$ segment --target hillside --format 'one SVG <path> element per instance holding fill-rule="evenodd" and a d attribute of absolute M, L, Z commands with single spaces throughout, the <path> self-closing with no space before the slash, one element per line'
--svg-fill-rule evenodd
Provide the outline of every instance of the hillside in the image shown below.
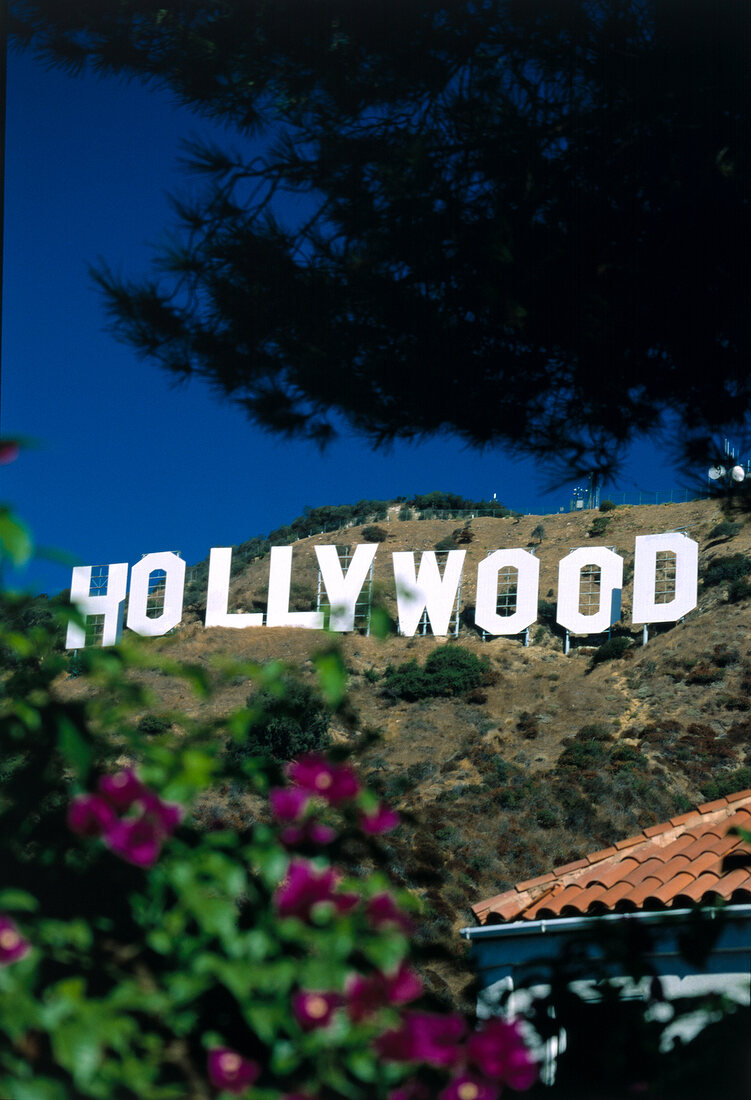
<path fill-rule="evenodd" d="M 751 560 L 751 522 L 724 516 L 717 501 L 696 501 L 683 504 L 618 508 L 603 517 L 595 512 L 501 518 L 397 520 L 398 506 L 390 509 L 375 562 L 375 589 L 380 603 L 396 617 L 391 551 L 427 550 L 468 526 L 462 605 L 473 606 L 476 566 L 492 549 L 533 545 L 541 563 L 541 618 L 531 629 L 529 648 L 516 638 L 482 638 L 469 619 L 462 623 L 458 644 L 489 659 L 483 685 L 464 696 L 405 702 L 383 693 L 386 667 L 415 659 L 420 665 L 437 648 L 458 642 L 430 636 L 376 638 L 357 633 L 340 636 L 355 717 L 349 726 L 334 717 L 333 738 L 359 743 L 375 732 L 379 740 L 361 751 L 360 766 L 367 780 L 409 816 L 390 844 L 391 869 L 428 901 L 426 935 L 461 949 L 454 931 L 472 920 L 468 905 L 487 896 L 730 790 L 751 786 L 751 649 L 746 636 L 749 606 L 743 583 L 736 584 L 728 600 L 728 581 L 705 584 L 723 576 L 716 563 L 735 554 Z M 622 658 L 593 664 L 594 646 L 575 644 L 566 656 L 560 631 L 552 624 L 559 558 L 588 543 L 611 546 L 626 559 L 622 632 L 634 641 Z M 634 536 L 682 529 L 699 543 L 699 605 L 681 624 L 652 630 L 647 646 L 629 622 Z M 181 625 L 172 635 L 148 643 L 181 659 L 207 665 L 222 653 L 258 661 L 278 659 L 298 665 L 312 679 L 310 654 L 330 641 L 318 632 L 291 628 L 204 629 L 198 583 Z M 245 702 L 250 688 L 245 681 L 219 686 L 210 701 L 197 703 L 181 684 L 156 674 L 144 673 L 157 698 L 156 710 L 218 715 Z M 361 525 L 302 539 L 294 544 L 291 608 L 315 608 L 317 569 L 313 546 L 323 543 L 352 546 L 364 541 Z M 243 564 L 232 581 L 230 610 L 256 610 L 265 604 L 268 556 Z M 216 798 L 225 817 L 238 823 L 255 809 L 237 791 Z M 435 986 L 461 984 L 461 973 L 448 964 L 432 969 Z M 608 518 L 605 532 L 591 538 L 588 531 L 597 518 Z M 83 681 L 68 680 L 65 692 L 89 691 Z"/>

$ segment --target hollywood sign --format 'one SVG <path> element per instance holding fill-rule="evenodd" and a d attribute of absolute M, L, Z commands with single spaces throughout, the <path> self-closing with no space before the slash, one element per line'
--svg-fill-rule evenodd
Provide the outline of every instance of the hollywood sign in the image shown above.
<path fill-rule="evenodd" d="M 178 625 L 182 618 L 186 563 L 173 552 L 148 553 L 131 570 L 128 590 L 128 563 L 109 564 L 105 591 L 98 594 L 91 591 L 92 566 L 75 567 L 72 574 L 71 600 L 84 616 L 103 616 L 102 645 L 116 644 L 122 632 L 124 603 L 128 595 L 127 627 L 141 636 L 161 636 Z M 698 543 L 679 532 L 635 537 L 632 623 L 647 624 L 676 621 L 697 605 Z M 577 548 L 559 562 L 557 622 L 572 634 L 599 634 L 620 619 L 624 559 L 605 546 Z M 497 549 L 478 564 L 474 619 L 477 626 L 492 635 L 517 635 L 537 620 L 540 561 L 529 550 Z M 400 634 L 412 637 L 426 612 L 434 635 L 447 635 L 463 570 L 466 550 L 449 551 L 441 574 L 435 552 L 423 552 L 417 570 L 413 551 L 392 553 Z M 329 630 L 345 633 L 354 629 L 356 604 L 373 563 L 379 544 L 358 544 L 345 574 L 335 545 L 314 546 L 330 609 Z M 268 597 L 265 625 L 320 629 L 324 627 L 323 611 L 294 611 L 289 608 L 293 547 L 287 546 L 270 550 Z M 210 553 L 204 626 L 241 629 L 263 627 L 265 614 L 228 611 L 232 548 L 212 548 Z M 580 610 L 581 575 L 586 565 L 600 569 L 599 605 L 587 614 Z M 516 570 L 516 602 L 512 614 L 498 614 L 498 586 L 500 570 Z M 669 601 L 656 592 L 658 553 L 674 567 L 673 593 Z M 77 648 L 85 646 L 85 628 L 79 623 L 69 623 L 65 647 Z M 155 572 L 163 589 L 163 607 L 155 618 L 148 614 Z"/>

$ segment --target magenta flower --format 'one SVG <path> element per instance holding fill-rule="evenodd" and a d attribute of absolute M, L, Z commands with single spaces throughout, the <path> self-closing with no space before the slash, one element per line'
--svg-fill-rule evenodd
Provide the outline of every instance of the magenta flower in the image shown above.
<path fill-rule="evenodd" d="M 423 986 L 418 974 L 403 961 L 394 975 L 386 977 L 388 1003 L 392 1005 L 401 1005 L 406 1004 L 418 998 L 423 993 Z"/>
<path fill-rule="evenodd" d="M 208 1055 L 208 1072 L 211 1083 L 215 1088 L 222 1089 L 234 1094 L 239 1095 L 255 1082 L 261 1071 L 260 1066 L 256 1063 L 243 1057 L 230 1048 L 213 1048 Z"/>
<path fill-rule="evenodd" d="M 423 988 L 419 976 L 403 963 L 394 975 L 379 973 L 368 975 L 352 975 L 348 980 L 346 987 L 346 999 L 347 1011 L 351 1019 L 357 1022 L 373 1014 L 386 1005 L 399 1005 L 408 1003 L 421 995 Z"/>
<path fill-rule="evenodd" d="M 67 817 L 68 826 L 73 832 L 86 837 L 95 837 L 100 836 L 117 821 L 115 812 L 110 803 L 98 795 L 81 795 L 73 798 L 68 808 Z"/>
<path fill-rule="evenodd" d="M 497 1100 L 500 1095 L 500 1088 L 487 1082 L 476 1076 L 464 1073 L 454 1079 L 440 1092 L 438 1100 Z"/>
<path fill-rule="evenodd" d="M 412 920 L 399 908 L 391 895 L 387 893 L 381 893 L 371 897 L 366 906 L 366 915 L 373 929 L 379 929 L 385 926 L 396 925 L 406 932 L 412 929 Z"/>
<path fill-rule="evenodd" d="M 127 862 L 140 867 L 152 867 L 160 855 L 164 834 L 153 822 L 142 817 L 131 821 L 117 821 L 106 833 L 104 839 L 110 850 Z"/>
<path fill-rule="evenodd" d="M 71 830 L 85 836 L 101 836 L 110 850 L 132 864 L 142 867 L 152 866 L 158 857 L 164 840 L 172 834 L 184 815 L 183 806 L 162 801 L 157 794 L 145 787 L 132 769 L 123 769 L 115 774 L 101 777 L 98 783 L 99 794 L 78 796 L 72 800 L 68 810 L 68 823 Z M 129 817 L 118 816 L 133 811 Z"/>
<path fill-rule="evenodd" d="M 292 822 L 299 820 L 304 813 L 312 797 L 309 792 L 299 788 L 276 788 L 269 791 L 269 799 L 273 816 L 277 821 Z"/>
<path fill-rule="evenodd" d="M 292 1000 L 293 1015 L 302 1028 L 307 1031 L 325 1027 L 330 1023 L 334 1012 L 341 1005 L 341 996 L 335 992 L 303 991 L 294 994 Z"/>
<path fill-rule="evenodd" d="M 287 767 L 287 775 L 294 784 L 313 795 L 317 795 L 334 807 L 355 797 L 361 788 L 355 772 L 347 766 L 334 764 L 313 753 L 292 763 Z"/>
<path fill-rule="evenodd" d="M 31 944 L 19 931 L 11 919 L 4 915 L 0 915 L 0 966 L 8 965 L 17 961 L 26 956 L 31 949 Z"/>
<path fill-rule="evenodd" d="M 145 789 L 139 800 L 143 810 L 143 817 L 150 822 L 166 836 L 170 836 L 183 819 L 185 812 L 184 807 L 179 804 L 163 802 L 155 793 Z"/>
<path fill-rule="evenodd" d="M 385 981 L 382 974 L 367 975 L 350 975 L 345 988 L 347 1013 L 353 1021 L 359 1022 L 380 1010 L 387 1002 Z"/>
<path fill-rule="evenodd" d="M 100 792 L 115 809 L 121 812 L 129 809 L 136 800 L 140 799 L 146 789 L 132 769 L 127 768 L 110 775 L 105 775 L 100 778 L 97 785 Z"/>
<path fill-rule="evenodd" d="M 459 1044 L 465 1033 L 464 1021 L 459 1016 L 439 1016 L 421 1013 L 406 1013 L 399 1028 L 385 1033 L 376 1040 L 376 1047 L 383 1058 L 390 1061 L 405 1062 L 425 1062 L 433 1066 L 446 1067 L 455 1064 L 460 1055 Z"/>
<path fill-rule="evenodd" d="M 356 905 L 360 898 L 356 894 L 334 893 L 340 877 L 330 868 L 319 870 L 309 862 L 302 860 L 291 860 L 285 879 L 277 889 L 274 899 L 276 908 L 280 916 L 296 916 L 303 920 L 309 920 L 314 906 L 323 902 L 332 902 L 338 912 L 344 912 Z"/>
<path fill-rule="evenodd" d="M 482 1030 L 470 1036 L 467 1045 L 467 1057 L 488 1078 L 508 1085 L 519 1092 L 530 1088 L 537 1078 L 537 1069 L 535 1061 L 526 1046 L 520 1024 L 516 1021 L 508 1021 L 496 1018 L 486 1022 Z"/>
<path fill-rule="evenodd" d="M 285 846 L 292 848 L 307 844 L 318 847 L 322 847 L 332 843 L 337 839 L 337 833 L 333 828 L 313 820 L 309 820 L 297 825 L 292 824 L 280 831 L 280 840 Z"/>
<path fill-rule="evenodd" d="M 367 835 L 382 835 L 391 831 L 399 825 L 401 818 L 397 812 L 381 804 L 372 814 L 360 814 L 360 826 Z"/>

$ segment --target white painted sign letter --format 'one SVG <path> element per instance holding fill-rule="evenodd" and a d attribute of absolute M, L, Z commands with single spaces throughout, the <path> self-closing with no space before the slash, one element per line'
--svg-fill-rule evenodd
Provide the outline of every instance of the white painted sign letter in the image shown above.
<path fill-rule="evenodd" d="M 101 644 L 106 647 L 115 644 L 120 640 L 122 631 L 123 609 L 127 585 L 128 563 L 118 563 L 108 565 L 107 590 L 105 595 L 90 595 L 92 566 L 73 567 L 70 594 L 70 600 L 83 615 L 104 615 L 103 631 Z M 72 649 L 85 647 L 85 628 L 72 622 L 67 625 L 66 648 Z"/>
<path fill-rule="evenodd" d="M 674 622 L 696 607 L 698 595 L 698 543 L 680 532 L 670 532 L 661 534 L 635 537 L 635 554 L 632 622 L 639 623 Z M 657 553 L 661 551 L 668 551 L 675 554 L 675 596 L 670 602 L 656 603 Z"/>
<path fill-rule="evenodd" d="M 239 629 L 263 625 L 263 616 L 262 612 L 248 613 L 229 613 L 228 608 L 230 573 L 231 569 L 232 548 L 212 548 L 210 552 L 205 621 L 206 628 L 216 626 Z"/>
<path fill-rule="evenodd" d="M 345 576 L 342 569 L 336 546 L 330 545 L 314 546 L 331 610 L 329 627 L 332 631 L 347 632 L 354 630 L 355 606 L 377 550 L 377 544 L 361 544 L 356 547 Z"/>
<path fill-rule="evenodd" d="M 572 633 L 583 634 L 595 634 L 604 632 L 620 618 L 623 569 L 623 559 L 607 547 L 578 548 L 559 562 L 557 622 Z M 581 571 L 585 565 L 594 565 L 600 569 L 600 597 L 597 612 L 585 615 L 579 611 Z"/>
<path fill-rule="evenodd" d="M 433 634 L 437 636 L 447 634 L 452 611 L 454 606 L 466 551 L 462 550 L 448 551 L 442 579 L 440 574 L 435 553 L 431 551 L 422 553 L 418 574 L 415 578 L 414 552 L 393 552 L 393 560 L 400 634 L 413 637 L 423 612 L 427 611 Z"/>
<path fill-rule="evenodd" d="M 493 635 L 514 635 L 524 630 L 536 620 L 540 564 L 539 559 L 523 549 L 506 549 L 494 551 L 478 565 L 475 620 L 477 626 Z M 512 567 L 517 570 L 516 609 L 512 615 L 502 616 L 497 613 L 498 573 L 503 567 Z"/>
<path fill-rule="evenodd" d="M 324 624 L 323 612 L 290 612 L 289 606 L 292 560 L 292 546 L 271 547 L 270 556 L 266 625 L 270 627 L 277 626 L 291 626 L 312 629 L 322 629 Z"/>
<path fill-rule="evenodd" d="M 162 636 L 180 623 L 182 617 L 184 584 L 186 565 L 184 560 L 172 552 L 146 554 L 131 570 L 127 627 L 142 636 Z M 147 616 L 147 605 L 151 574 L 156 570 L 165 572 L 163 610 L 157 618 Z"/>

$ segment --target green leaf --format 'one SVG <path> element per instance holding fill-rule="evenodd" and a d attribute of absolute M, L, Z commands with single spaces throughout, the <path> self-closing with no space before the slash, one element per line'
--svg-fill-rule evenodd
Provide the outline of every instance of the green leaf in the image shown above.
<path fill-rule="evenodd" d="M 16 1080 L 11 1082 L 0 1081 L 0 1087 L 8 1091 L 3 1091 L 3 1095 L 8 1097 L 8 1100 L 69 1100 L 69 1093 L 67 1087 L 60 1082 L 47 1078 L 36 1077 L 33 1081 L 20 1081 Z"/>
<path fill-rule="evenodd" d="M 62 714 L 58 720 L 58 747 L 65 760 L 74 772 L 81 783 L 85 784 L 90 770 L 93 758 L 92 750 L 88 742 L 80 731 L 66 715 Z"/>
<path fill-rule="evenodd" d="M 16 566 L 24 565 L 30 558 L 33 552 L 33 543 L 27 527 L 11 513 L 7 507 L 1 507 L 0 512 L 0 550 L 7 555 Z"/>
<path fill-rule="evenodd" d="M 332 707 L 336 707 L 340 704 L 346 693 L 347 683 L 347 671 L 339 649 L 331 649 L 316 655 L 313 659 L 316 669 L 322 694 L 327 704 Z"/>
<path fill-rule="evenodd" d="M 31 912 L 36 911 L 38 907 L 38 900 L 30 894 L 20 889 L 7 888 L 0 891 L 0 910 L 11 911 L 24 911 Z"/>

